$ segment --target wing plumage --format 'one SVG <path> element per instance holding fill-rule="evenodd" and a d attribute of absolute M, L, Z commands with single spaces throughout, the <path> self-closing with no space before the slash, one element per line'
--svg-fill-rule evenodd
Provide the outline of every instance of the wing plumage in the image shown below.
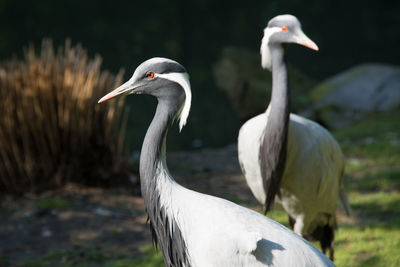
<path fill-rule="evenodd" d="M 289 124 L 286 164 L 281 183 L 279 199 L 290 216 L 294 218 L 300 215 L 307 217 L 312 217 L 309 223 L 320 213 L 335 214 L 337 199 L 342 180 L 342 174 L 344 163 L 343 156 L 339 146 L 327 130 L 316 123 L 291 113 Z M 262 178 L 258 164 L 260 141 L 263 129 L 268 126 L 268 109 L 267 112 L 259 115 L 251 119 L 244 124 L 239 132 L 238 145 L 239 161 L 243 170 L 248 184 L 252 192 L 258 201 L 263 204 L 265 204 L 266 192 L 262 184 Z M 305 225 L 305 230 L 309 226 Z"/>
<path fill-rule="evenodd" d="M 192 266 L 313 266 L 335 266 L 322 253 L 302 238 L 290 230 L 276 222 L 256 212 L 240 206 L 226 200 L 198 193 L 181 187 L 178 192 L 174 193 L 179 202 L 174 204 L 179 205 L 178 220 L 188 246 Z M 186 231 L 189 225 L 195 226 Z"/>

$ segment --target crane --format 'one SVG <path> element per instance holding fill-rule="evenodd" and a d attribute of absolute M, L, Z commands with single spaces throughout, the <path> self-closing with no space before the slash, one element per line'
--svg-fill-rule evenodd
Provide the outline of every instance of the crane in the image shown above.
<path fill-rule="evenodd" d="M 302 32 L 300 21 L 294 15 L 280 15 L 271 19 L 265 29 L 260 50 L 261 54 L 261 64 L 263 68 L 272 71 L 272 90 L 270 102 L 265 112 L 247 121 L 240 129 L 238 139 L 238 157 L 242 171 L 251 190 L 256 199 L 265 206 L 265 213 L 272 208 L 275 199 L 280 202 L 285 211 L 289 214 L 289 221 L 296 233 L 309 239 L 318 240 L 324 253 L 329 249 L 330 259 L 334 259 L 334 251 L 333 244 L 336 225 L 336 212 L 337 202 L 339 196 L 347 213 L 351 213 L 345 192 L 342 185 L 344 168 L 344 157 L 338 144 L 329 132 L 319 124 L 290 112 L 289 103 L 289 89 L 286 59 L 286 49 L 289 43 L 299 44 L 318 51 L 318 46 Z"/>
<path fill-rule="evenodd" d="M 335 266 L 328 258 L 304 239 L 278 223 L 256 212 L 223 199 L 193 191 L 182 186 L 175 181 L 168 170 L 166 159 L 166 139 L 168 128 L 175 119 L 179 120 L 179 130 L 185 125 L 189 114 L 191 103 L 191 89 L 188 75 L 184 67 L 175 61 L 164 58 L 151 58 L 137 67 L 131 79 L 99 100 L 100 103 L 124 94 L 147 94 L 157 98 L 158 102 L 155 114 L 145 136 L 140 157 L 140 165 L 141 189 L 150 223 L 153 238 L 160 246 L 166 266 L 208 266 Z"/>

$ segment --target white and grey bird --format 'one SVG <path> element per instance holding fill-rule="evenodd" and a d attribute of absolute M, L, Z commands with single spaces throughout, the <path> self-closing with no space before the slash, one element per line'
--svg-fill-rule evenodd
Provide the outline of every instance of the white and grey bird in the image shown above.
<path fill-rule="evenodd" d="M 256 212 L 240 206 L 226 200 L 190 190 L 178 184 L 171 175 L 167 167 L 166 158 L 166 138 L 168 129 L 174 120 L 178 118 L 180 130 L 185 125 L 191 105 L 191 89 L 188 75 L 184 67 L 175 61 L 164 58 L 152 58 L 139 65 L 130 80 L 102 98 L 98 102 L 103 102 L 119 95 L 128 94 L 148 94 L 157 98 L 158 103 L 154 117 L 147 131 L 143 144 L 140 159 L 140 166 L 141 188 L 147 211 L 154 241 L 159 243 L 166 266 L 191 266 L 195 267 L 246 266 L 335 266 L 332 262 L 316 248 L 295 233 L 276 222 Z"/>
<path fill-rule="evenodd" d="M 333 250 L 334 230 L 336 226 L 336 209 L 339 195 L 345 209 L 349 214 L 350 210 L 342 185 L 344 165 L 344 159 L 339 145 L 328 131 L 317 123 L 294 114 L 290 114 L 289 105 L 289 93 L 288 76 L 286 62 L 286 49 L 288 44 L 293 43 L 302 45 L 317 51 L 317 45 L 304 34 L 297 18 L 291 15 L 280 15 L 271 19 L 265 29 L 260 51 L 262 67 L 272 71 L 272 90 L 270 102 L 267 111 L 249 120 L 241 127 L 238 138 L 238 156 L 242 171 L 254 196 L 265 208 L 265 212 L 271 209 L 275 199 L 280 202 L 284 209 L 289 215 L 289 219 L 295 232 L 307 238 L 319 240 L 324 254 L 328 248 L 333 261 Z"/>

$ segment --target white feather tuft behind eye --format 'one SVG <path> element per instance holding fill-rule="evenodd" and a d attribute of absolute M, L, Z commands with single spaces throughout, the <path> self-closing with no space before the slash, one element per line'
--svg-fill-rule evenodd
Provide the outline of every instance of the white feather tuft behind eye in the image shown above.
<path fill-rule="evenodd" d="M 271 70 L 272 66 L 272 61 L 271 54 L 269 46 L 269 42 L 270 38 L 274 33 L 282 31 L 283 30 L 279 27 L 268 27 L 264 29 L 264 34 L 261 45 L 260 49 L 261 59 L 261 64 L 264 69 L 266 69 Z"/>
<path fill-rule="evenodd" d="M 189 79 L 189 75 L 186 73 L 173 72 L 175 73 L 157 74 L 156 75 L 156 76 L 173 81 L 181 85 L 181 86 L 184 90 L 185 94 L 185 101 L 179 115 L 179 130 L 180 132 L 185 124 L 186 124 L 188 116 L 190 111 L 192 94 L 191 93 L 191 88 Z"/>

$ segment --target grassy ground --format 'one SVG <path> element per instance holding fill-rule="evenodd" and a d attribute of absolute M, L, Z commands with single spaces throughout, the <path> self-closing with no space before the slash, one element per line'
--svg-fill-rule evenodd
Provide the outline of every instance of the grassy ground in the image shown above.
<path fill-rule="evenodd" d="M 346 184 L 354 214 L 351 220 L 345 221 L 341 224 L 336 238 L 337 258 L 337 266 L 400 266 L 400 260 L 400 204 L 400 119 L 400 111 L 393 114 L 380 114 L 374 115 L 358 124 L 336 132 L 335 135 L 341 144 L 347 157 Z"/>
<path fill-rule="evenodd" d="M 35 201 L 10 202 L 0 207 L 0 241 L 0 266 L 25 266 L 29 267 L 58 266 L 66 267 L 73 266 L 83 267 L 90 266 L 125 267 L 137 266 L 146 267 L 159 267 L 164 266 L 161 254 L 152 247 L 145 220 L 144 207 L 141 198 L 132 196 L 131 192 L 94 189 L 73 188 L 51 193 Z M 339 227 L 335 240 L 335 262 L 337 266 L 362 267 L 367 266 L 400 266 L 400 119 L 400 112 L 389 114 L 374 115 L 356 125 L 336 131 L 334 134 L 340 143 L 347 158 L 345 178 L 345 184 L 353 212 L 352 217 L 345 217 L 340 207 L 338 214 Z M 198 191 L 226 198 L 249 208 L 260 209 L 248 189 L 241 174 L 236 161 L 236 148 L 232 147 L 221 152 L 216 150 L 181 153 L 177 155 L 169 154 L 169 161 L 172 172 L 179 182 Z M 287 216 L 281 209 L 268 214 L 275 220 L 287 226 Z M 112 214 L 104 214 L 104 209 Z M 193 177 L 185 181 L 184 177 Z"/>
<path fill-rule="evenodd" d="M 393 114 L 385 114 L 373 115 L 360 123 L 335 132 L 335 136 L 341 144 L 347 159 L 345 178 L 345 186 L 348 192 L 353 214 L 349 219 L 340 212 L 338 216 L 340 225 L 335 237 L 335 265 L 340 266 L 359 267 L 400 266 L 400 135 L 400 112 Z M 161 253 L 156 253 L 149 246 L 142 249 L 146 252 L 143 257 L 126 265 L 118 265 L 117 261 L 109 266 L 145 266 L 150 267 L 163 266 Z M 273 211 L 269 216 L 287 226 L 287 215 L 282 211 Z M 318 244 L 313 244 L 319 248 Z"/>

